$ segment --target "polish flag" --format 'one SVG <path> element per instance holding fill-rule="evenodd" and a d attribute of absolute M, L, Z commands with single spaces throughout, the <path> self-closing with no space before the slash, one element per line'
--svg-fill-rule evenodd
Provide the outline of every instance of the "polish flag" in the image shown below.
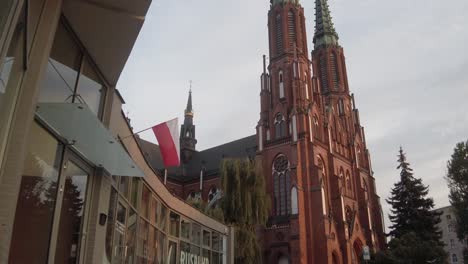
<path fill-rule="evenodd" d="M 178 118 L 171 120 L 155 126 L 152 129 L 156 137 L 159 144 L 160 150 L 163 160 L 164 165 L 166 168 L 171 167 L 178 167 L 180 164 L 180 152 L 178 122 Z"/>

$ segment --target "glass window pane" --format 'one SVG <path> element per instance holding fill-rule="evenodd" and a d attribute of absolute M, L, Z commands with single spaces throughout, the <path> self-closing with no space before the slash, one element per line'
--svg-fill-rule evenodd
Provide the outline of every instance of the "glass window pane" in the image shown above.
<path fill-rule="evenodd" d="M 180 216 L 177 214 L 173 212 L 171 212 L 170 215 L 170 235 L 178 238 L 179 234 Z"/>
<path fill-rule="evenodd" d="M 10 45 L 4 58 L 0 60 L 0 135 L 0 164 L 2 159 L 4 148 L 6 144 L 6 139 L 9 129 L 20 85 L 20 81 L 24 71 L 22 61 L 24 46 L 20 44 L 23 42 L 24 30 L 18 25 L 11 40 Z"/>
<path fill-rule="evenodd" d="M 177 243 L 173 241 L 169 241 L 168 248 L 168 264 L 174 264 L 178 263 L 176 258 L 177 254 Z"/>
<path fill-rule="evenodd" d="M 111 191 L 109 203 L 108 218 L 107 222 L 106 239 L 106 252 L 107 262 L 111 262 L 113 251 L 113 237 L 115 222 L 115 213 L 117 209 L 117 202 L 118 196 L 117 191 L 113 188 L 112 187 Z"/>
<path fill-rule="evenodd" d="M 197 245 L 200 245 L 201 231 L 201 226 L 197 224 L 193 223 L 192 226 L 192 233 L 191 242 Z"/>
<path fill-rule="evenodd" d="M 157 212 L 156 214 L 157 204 L 158 202 L 155 197 L 153 197 L 151 198 L 150 209 L 150 221 L 152 224 L 156 224 L 157 218 Z"/>
<path fill-rule="evenodd" d="M 71 161 L 69 161 L 63 175 L 65 177 L 65 181 L 61 211 L 57 245 L 56 250 L 55 263 L 76 263 L 78 259 L 79 249 L 81 238 L 81 229 L 83 220 L 83 216 L 86 198 L 86 193 L 88 178 L 88 174 Z"/>
<path fill-rule="evenodd" d="M 126 177 L 122 176 L 121 178 L 120 176 L 120 180 L 119 189 L 120 193 L 126 198 L 128 199 L 129 195 L 129 181 L 130 181 L 129 177 Z"/>
<path fill-rule="evenodd" d="M 15 218 L 10 251 L 10 261 L 13 263 L 46 263 L 54 210 L 57 192 L 58 168 L 60 168 L 62 147 L 51 135 L 36 123 L 34 122 L 31 128 L 28 149 L 23 171 Z"/>
<path fill-rule="evenodd" d="M 208 247 L 212 246 L 210 245 L 210 241 L 211 235 L 209 231 L 205 230 L 203 230 L 203 246 Z"/>
<path fill-rule="evenodd" d="M 39 102 L 72 102 L 75 100 L 74 96 L 74 92 L 80 66 L 82 54 L 70 34 L 60 22 L 57 30 L 47 67 L 45 76 L 42 82 L 40 90 Z"/>
<path fill-rule="evenodd" d="M 141 201 L 140 208 L 140 212 L 142 216 L 148 219 L 149 219 L 149 215 L 148 214 L 149 210 L 148 209 L 151 197 L 151 193 L 147 186 L 145 185 L 143 185 Z"/>
<path fill-rule="evenodd" d="M 8 18 L 11 13 L 13 5 L 16 1 L 12 0 L 3 0 L 0 4 L 0 32 L 4 32 L 6 23 Z"/>
<path fill-rule="evenodd" d="M 136 212 L 132 209 L 130 209 L 127 225 L 127 236 L 126 241 L 127 251 L 125 263 L 128 264 L 132 264 L 136 263 L 135 255 L 136 241 L 137 220 L 137 216 Z"/>
<path fill-rule="evenodd" d="M 158 238 L 156 262 L 154 263 L 159 264 L 165 264 L 164 262 L 166 259 L 165 251 L 166 235 L 163 233 L 159 231 L 158 232 Z"/>
<path fill-rule="evenodd" d="M 133 179 L 132 177 L 131 194 L 131 203 L 135 209 L 136 207 L 137 209 L 138 193 L 139 182 L 138 178 L 134 177 Z"/>
<path fill-rule="evenodd" d="M 100 109 L 101 101 L 103 97 L 105 89 L 101 81 L 93 67 L 88 59 L 84 59 L 83 66 L 80 76 L 78 84 L 78 88 L 77 92 L 78 98 L 77 102 L 86 104 L 97 116 L 100 116 Z"/>
<path fill-rule="evenodd" d="M 220 237 L 219 233 L 215 232 L 212 232 L 212 248 L 213 250 L 220 251 L 221 249 Z"/>
<path fill-rule="evenodd" d="M 158 220 L 158 225 L 162 231 L 166 232 L 167 220 L 167 213 L 168 209 L 167 208 L 164 204 L 160 203 L 161 207 L 160 208 L 160 212 Z"/>
<path fill-rule="evenodd" d="M 149 226 L 147 222 L 144 219 L 140 218 L 140 223 L 138 227 L 138 240 L 137 259 L 137 263 L 146 263 L 146 261 L 148 257 L 148 230 Z"/>
<path fill-rule="evenodd" d="M 181 238 L 188 239 L 190 239 L 190 222 L 189 222 L 186 220 L 182 220 L 181 225 Z"/>

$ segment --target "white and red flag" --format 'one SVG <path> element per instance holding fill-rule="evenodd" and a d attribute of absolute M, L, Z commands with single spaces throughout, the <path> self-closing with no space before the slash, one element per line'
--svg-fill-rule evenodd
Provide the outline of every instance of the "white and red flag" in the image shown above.
<path fill-rule="evenodd" d="M 172 167 L 178 167 L 180 164 L 180 156 L 179 133 L 178 120 L 176 117 L 175 119 L 168 121 L 152 127 L 152 129 L 158 141 L 165 168 Z"/>

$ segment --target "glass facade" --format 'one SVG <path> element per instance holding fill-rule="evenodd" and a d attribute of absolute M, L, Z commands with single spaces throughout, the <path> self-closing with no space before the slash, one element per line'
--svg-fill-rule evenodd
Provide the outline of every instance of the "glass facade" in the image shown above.
<path fill-rule="evenodd" d="M 101 116 L 103 102 L 106 89 L 91 61 L 85 54 L 76 41 L 74 36 L 67 27 L 63 20 L 58 26 L 47 67 L 45 76 L 41 84 L 39 100 L 40 103 L 48 103 L 52 102 L 63 103 L 81 103 L 87 105 L 91 111 L 99 117 Z"/>
<path fill-rule="evenodd" d="M 86 165 L 82 164 L 56 139 L 35 121 L 30 132 L 29 147 L 23 171 L 15 218 L 12 241 L 10 251 L 10 260 L 14 263 L 45 263 L 49 262 L 60 263 L 76 263 L 80 254 L 80 244 L 82 236 L 83 221 L 89 176 L 89 170 Z"/>
<path fill-rule="evenodd" d="M 5 57 L 0 57 L 0 137 L 0 166 L 1 166 L 8 133 L 16 101 L 19 91 L 20 82 L 24 71 L 24 36 L 25 31 L 24 26 L 20 26 L 24 21 L 24 13 L 15 29 L 11 40 L 7 48 Z M 9 0 L 0 4 L 0 32 L 1 34 L 8 13 L 4 13 L 2 12 L 9 11 L 13 1 Z M 3 10 L 3 5 L 6 5 L 5 10 Z"/>
<path fill-rule="evenodd" d="M 106 236 L 107 262 L 112 263 L 144 264 L 189 263 L 204 263 L 213 263 L 220 264 L 224 263 L 225 248 L 223 235 L 181 216 L 167 207 L 159 198 L 142 180 L 134 178 L 130 181 L 122 181 L 122 177 L 113 177 L 111 200 L 108 218 L 109 222 Z M 138 200 L 137 206 L 134 206 L 122 190 L 123 189 L 141 190 L 141 194 Z M 122 186 L 128 184 L 132 186 Z"/>

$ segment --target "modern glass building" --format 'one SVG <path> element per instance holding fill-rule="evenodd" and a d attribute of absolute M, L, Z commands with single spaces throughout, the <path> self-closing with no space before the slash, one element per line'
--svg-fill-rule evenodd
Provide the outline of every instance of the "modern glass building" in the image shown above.
<path fill-rule="evenodd" d="M 151 1 L 147 0 L 119 1 L 95 0 L 4 0 L 0 4 L 0 263 L 227 263 L 231 263 L 233 244 L 233 230 L 201 213 L 170 193 L 147 162 L 137 139 L 131 136 L 132 130 L 120 107 L 124 102 L 116 88 L 116 84 L 140 30 Z"/>

